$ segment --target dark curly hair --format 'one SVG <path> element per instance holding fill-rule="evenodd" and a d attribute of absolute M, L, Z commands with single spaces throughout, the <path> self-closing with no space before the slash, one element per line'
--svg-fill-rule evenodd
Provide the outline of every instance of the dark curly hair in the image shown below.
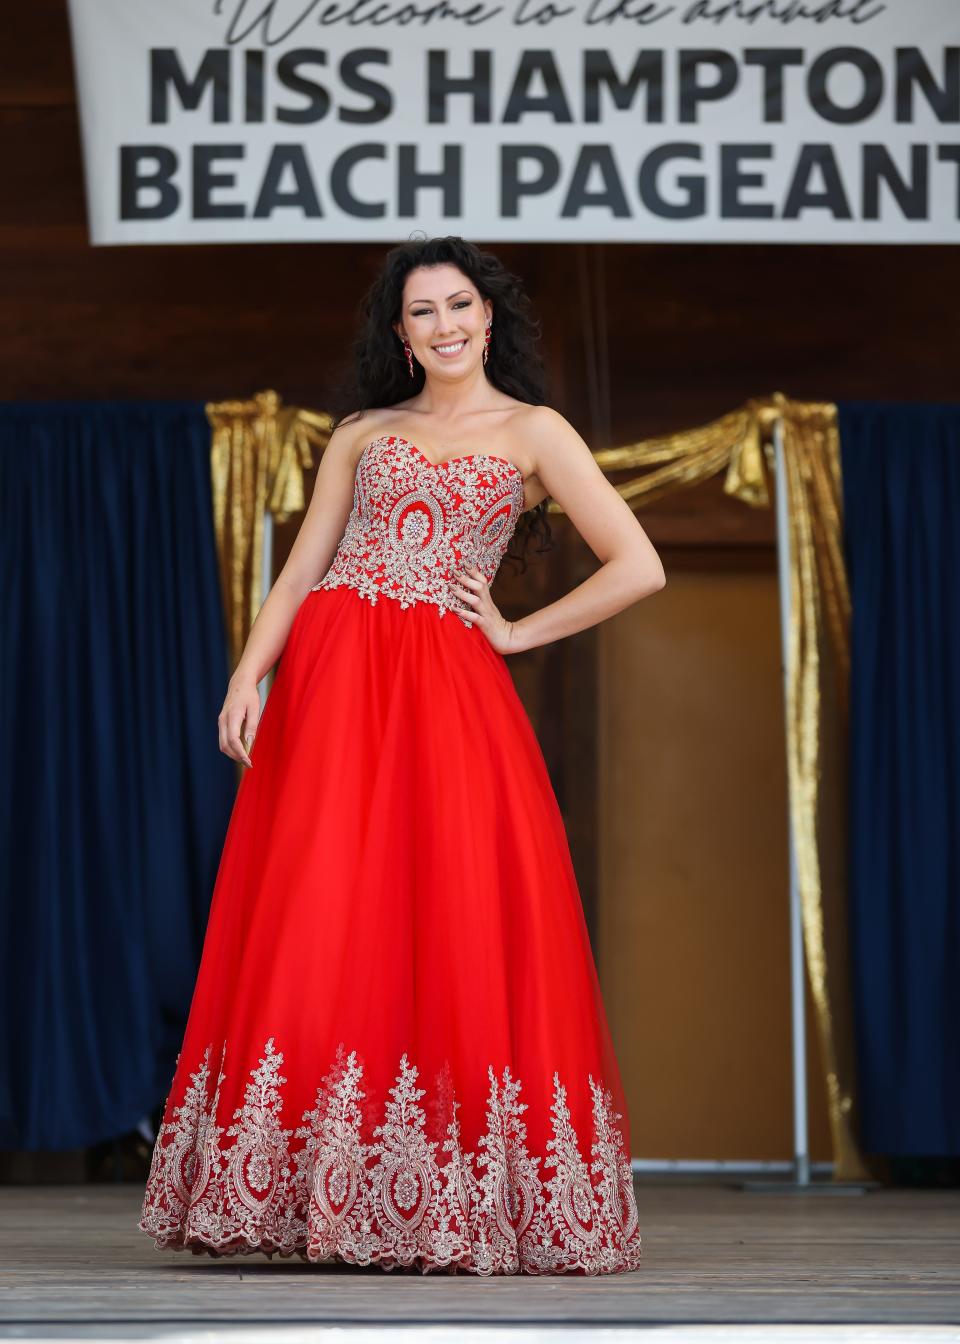
<path fill-rule="evenodd" d="M 546 373 L 536 346 L 540 336 L 540 322 L 532 315 L 530 301 L 518 277 L 508 272 L 498 257 L 457 236 L 406 240 L 388 252 L 381 270 L 361 301 L 359 322 L 352 349 L 352 359 L 335 390 L 330 407 L 334 428 L 355 413 L 395 405 L 423 389 L 425 370 L 417 361 L 413 380 L 393 326 L 401 317 L 403 288 L 407 275 L 416 268 L 452 264 L 470 279 L 482 297 L 493 302 L 497 337 L 491 342 L 484 372 L 492 384 L 508 395 L 534 406 L 546 403 Z M 520 515 L 505 557 L 525 571 L 530 543 L 536 537 L 538 554 L 553 546 L 546 499 Z"/>

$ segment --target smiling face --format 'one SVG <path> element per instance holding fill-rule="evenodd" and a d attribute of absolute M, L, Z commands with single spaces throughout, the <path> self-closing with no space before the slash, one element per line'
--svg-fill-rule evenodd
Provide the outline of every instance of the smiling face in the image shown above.
<path fill-rule="evenodd" d="M 482 358 L 486 323 L 492 316 L 492 305 L 483 299 L 469 278 L 451 263 L 433 267 L 419 267 L 408 274 L 404 286 L 400 321 L 394 328 L 400 338 L 409 340 L 415 358 L 423 365 L 428 376 L 455 379 L 475 370 Z"/>

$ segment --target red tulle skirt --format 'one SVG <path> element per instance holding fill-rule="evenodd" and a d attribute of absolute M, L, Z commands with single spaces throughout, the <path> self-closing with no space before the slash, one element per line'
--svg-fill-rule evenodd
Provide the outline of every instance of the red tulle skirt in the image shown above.
<path fill-rule="evenodd" d="M 500 1273 L 612 1272 L 637 1268 L 640 1250 L 625 1106 L 563 824 L 538 743 L 505 663 L 479 630 L 428 603 L 370 602 L 349 587 L 310 592 L 295 617 L 236 799 L 218 873 L 189 1019 L 155 1148 L 139 1226 L 161 1246 L 214 1254 L 262 1252 L 355 1263 Z"/>

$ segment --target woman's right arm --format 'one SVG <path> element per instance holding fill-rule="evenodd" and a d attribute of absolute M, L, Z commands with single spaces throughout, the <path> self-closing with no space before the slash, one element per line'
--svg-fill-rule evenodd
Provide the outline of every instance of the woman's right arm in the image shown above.
<path fill-rule="evenodd" d="M 343 424 L 332 433 L 320 461 L 310 502 L 286 561 L 253 622 L 241 657 L 229 682 L 224 703 L 218 720 L 220 751 L 250 767 L 252 763 L 248 751 L 255 735 L 260 712 L 258 684 L 280 657 L 295 616 L 306 595 L 328 569 L 347 522 L 352 505 L 356 466 L 355 457 L 356 425 Z"/>

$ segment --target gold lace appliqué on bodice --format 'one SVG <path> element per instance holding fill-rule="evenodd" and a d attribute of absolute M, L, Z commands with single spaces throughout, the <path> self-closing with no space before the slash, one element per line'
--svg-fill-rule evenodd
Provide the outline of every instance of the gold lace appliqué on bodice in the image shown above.
<path fill-rule="evenodd" d="M 523 508 L 524 482 L 521 470 L 506 458 L 477 453 L 433 464 L 412 442 L 396 435 L 384 435 L 367 444 L 358 462 L 352 512 L 328 571 L 312 591 L 350 585 L 374 605 L 381 594 L 399 601 L 404 608 L 421 601 L 435 604 L 441 616 L 463 604 L 452 587 L 457 572 L 475 564 L 490 582 L 496 573 Z"/>

